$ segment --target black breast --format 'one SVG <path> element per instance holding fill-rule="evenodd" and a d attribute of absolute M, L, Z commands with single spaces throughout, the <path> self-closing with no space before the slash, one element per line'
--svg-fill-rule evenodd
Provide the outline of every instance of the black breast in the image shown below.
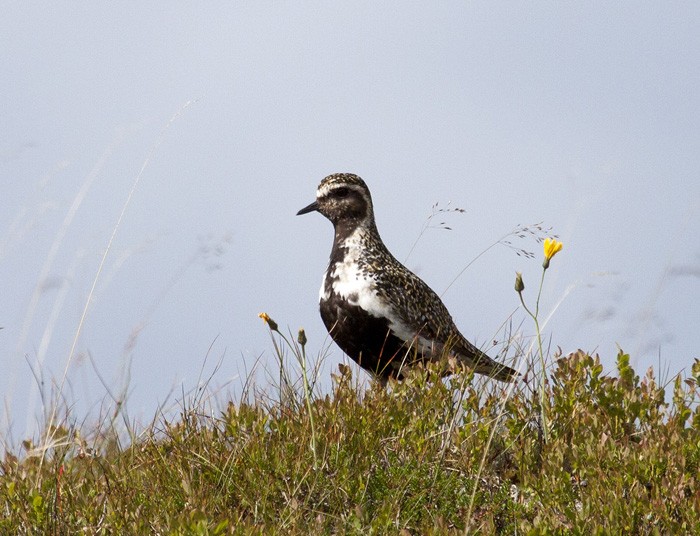
<path fill-rule="evenodd" d="M 320 302 L 320 311 L 322 319 L 332 338 L 343 351 L 363 368 L 385 379 L 391 377 L 401 378 L 400 369 L 404 363 L 408 349 L 403 341 L 391 333 L 387 319 L 373 316 L 360 307 L 349 303 L 335 293 L 331 292 L 329 298 Z"/>

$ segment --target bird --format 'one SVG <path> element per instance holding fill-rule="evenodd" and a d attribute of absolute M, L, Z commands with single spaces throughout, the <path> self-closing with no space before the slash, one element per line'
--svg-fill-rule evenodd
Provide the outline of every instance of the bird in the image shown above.
<path fill-rule="evenodd" d="M 406 368 L 419 363 L 439 361 L 447 355 L 480 373 L 504 382 L 512 381 L 519 376 L 515 370 L 494 360 L 467 340 L 460 332 L 440 297 L 421 279 L 407 268 L 392 255 L 380 237 L 376 224 L 370 191 L 363 179 L 353 173 L 336 173 L 325 177 L 317 188 L 315 201 L 298 211 L 297 216 L 317 211 L 334 225 L 334 237 L 328 266 L 324 275 L 319 295 L 319 305 L 321 318 L 331 337 L 344 353 L 384 383 L 391 378 L 402 381 Z"/>

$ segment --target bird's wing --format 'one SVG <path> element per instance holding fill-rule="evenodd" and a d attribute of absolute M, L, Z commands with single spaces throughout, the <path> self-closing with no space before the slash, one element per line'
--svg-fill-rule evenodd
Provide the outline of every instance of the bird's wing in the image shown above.
<path fill-rule="evenodd" d="M 446 346 L 462 363 L 475 368 L 476 372 L 491 376 L 502 381 L 508 381 L 518 376 L 516 371 L 494 360 L 464 337 L 458 329 L 445 305 L 437 294 L 415 274 L 410 272 L 402 289 L 393 288 L 393 294 L 388 302 L 401 303 L 400 309 L 403 313 L 401 325 L 406 332 L 402 334 L 402 338 L 412 335 L 420 350 L 439 355 Z M 420 326 L 420 330 L 410 329 L 406 326 Z"/>

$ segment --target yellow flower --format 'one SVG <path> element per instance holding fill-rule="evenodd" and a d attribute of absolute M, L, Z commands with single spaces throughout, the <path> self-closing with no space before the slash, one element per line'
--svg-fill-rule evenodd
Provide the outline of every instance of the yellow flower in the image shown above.
<path fill-rule="evenodd" d="M 262 312 L 257 315 L 269 326 L 269 327 L 272 331 L 276 331 L 278 330 L 278 326 L 275 321 L 271 319 L 267 313 L 263 312 Z"/>
<path fill-rule="evenodd" d="M 556 240 L 557 239 L 546 238 L 544 241 L 544 254 L 545 258 L 542 266 L 546 269 L 549 267 L 549 263 L 552 257 L 557 253 L 563 248 L 563 243 Z"/>

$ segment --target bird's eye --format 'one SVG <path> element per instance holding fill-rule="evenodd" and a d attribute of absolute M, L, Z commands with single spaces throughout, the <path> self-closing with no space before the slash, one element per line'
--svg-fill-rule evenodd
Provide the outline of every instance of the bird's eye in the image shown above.
<path fill-rule="evenodd" d="M 335 196 L 339 198 L 346 198 L 349 192 L 349 189 L 344 187 L 340 187 L 342 188 L 337 188 L 334 192 Z"/>

